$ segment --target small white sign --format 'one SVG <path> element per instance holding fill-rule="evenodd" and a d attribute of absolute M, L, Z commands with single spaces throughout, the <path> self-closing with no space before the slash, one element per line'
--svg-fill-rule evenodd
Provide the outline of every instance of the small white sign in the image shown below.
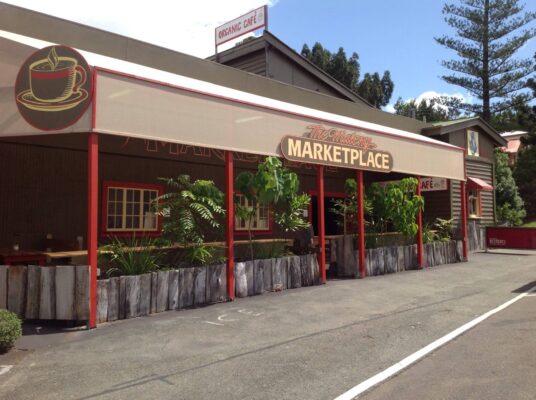
<path fill-rule="evenodd" d="M 447 190 L 447 179 L 445 178 L 423 177 L 421 179 L 421 191 L 425 192 L 426 191 L 438 191 Z"/>
<path fill-rule="evenodd" d="M 217 46 L 229 41 L 249 32 L 251 32 L 267 25 L 267 6 L 265 5 L 222 25 L 216 28 L 215 33 L 215 42 Z"/>

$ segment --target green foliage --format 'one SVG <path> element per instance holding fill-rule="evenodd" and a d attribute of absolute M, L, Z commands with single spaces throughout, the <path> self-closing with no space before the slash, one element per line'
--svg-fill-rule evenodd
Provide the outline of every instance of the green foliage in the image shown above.
<path fill-rule="evenodd" d="M 519 194 L 518 189 L 511 170 L 508 164 L 508 155 L 499 149 L 495 149 L 495 193 L 497 216 L 500 223 L 507 223 L 514 226 L 521 225 L 526 214 L 523 201 Z M 534 169 L 532 175 L 534 180 Z"/>
<path fill-rule="evenodd" d="M 397 182 L 389 183 L 385 185 L 374 183 L 367 188 L 367 198 L 371 206 L 367 214 L 369 231 L 377 233 L 383 233 L 387 232 L 387 228 L 391 224 L 394 230 L 403 234 L 409 238 L 413 238 L 416 234 L 418 230 L 416 219 L 418 212 L 424 208 L 424 198 L 415 194 L 418 182 L 416 178 L 405 178 Z"/>
<path fill-rule="evenodd" d="M 451 241 L 452 234 L 454 227 L 454 218 L 446 219 L 436 218 L 434 225 L 437 229 L 437 233 L 435 234 L 438 240 L 443 241 Z"/>
<path fill-rule="evenodd" d="M 169 186 L 170 192 L 158 197 L 158 214 L 164 217 L 163 232 L 170 240 L 186 245 L 193 243 L 199 244 L 203 243 L 206 234 L 210 232 L 217 232 L 222 228 L 219 219 L 226 213 L 223 207 L 224 201 L 224 195 L 211 180 L 198 180 L 191 182 L 189 175 L 180 175 L 176 178 L 159 178 Z"/>
<path fill-rule="evenodd" d="M 405 102 L 399 97 L 394 106 L 395 112 L 396 114 L 405 116 L 428 122 L 435 122 L 446 121 L 458 118 L 460 114 L 459 108 L 446 106 L 442 101 L 440 97 L 436 98 L 428 99 L 422 99 L 418 104 L 415 99 L 411 99 Z"/>
<path fill-rule="evenodd" d="M 299 180 L 297 174 L 284 167 L 281 161 L 275 157 L 267 157 L 264 162 L 260 163 L 255 173 L 247 171 L 239 174 L 235 179 L 235 189 L 248 199 L 249 203 L 270 206 L 273 213 L 275 222 L 286 231 L 294 231 L 308 227 L 309 223 L 304 219 L 303 215 L 310 202 L 310 197 L 306 194 L 298 194 L 299 186 Z M 248 233 L 250 244 L 251 258 L 254 258 L 252 241 L 251 220 L 255 214 L 255 209 L 251 207 L 242 207 L 235 198 L 235 209 L 238 216 L 248 222 Z"/>
<path fill-rule="evenodd" d="M 341 46 L 335 54 L 330 52 L 317 42 L 311 50 L 305 43 L 302 49 L 301 55 L 351 90 L 358 94 L 376 108 L 380 108 L 388 104 L 394 89 L 394 84 L 391 78 L 389 71 L 385 71 L 382 77 L 376 72 L 371 74 L 366 72 L 362 81 L 359 80 L 360 74 L 360 67 L 358 54 L 354 52 L 350 58 L 347 58 L 345 51 Z"/>
<path fill-rule="evenodd" d="M 532 217 L 536 216 L 536 134 L 532 134 L 525 142 L 525 147 L 520 151 L 514 171 L 515 180 L 519 188 L 519 192 L 524 201 L 527 212 Z"/>
<path fill-rule="evenodd" d="M 456 52 L 460 59 L 443 61 L 441 65 L 454 72 L 441 78 L 447 82 L 462 87 L 480 100 L 480 104 L 462 104 L 465 110 L 478 113 L 487 121 L 491 121 L 491 114 L 509 107 L 515 94 L 519 94 L 527 85 L 527 77 L 534 72 L 534 62 L 529 59 L 514 59 L 515 53 L 536 35 L 536 29 L 532 28 L 519 30 L 536 19 L 536 12 L 522 13 L 523 7 L 518 0 L 460 0 L 460 5 L 446 4 L 443 9 L 445 20 L 456 32 L 456 37 L 443 36 L 435 39 L 441 45 Z"/>
<path fill-rule="evenodd" d="M 343 228 L 343 233 L 346 235 L 349 226 L 353 234 L 357 232 L 357 223 L 356 221 L 358 208 L 357 197 L 357 184 L 356 180 L 352 178 L 348 178 L 345 182 L 345 198 L 336 200 L 333 207 L 330 209 L 331 213 L 338 217 L 337 224 Z M 364 207 L 365 213 L 370 213 L 372 209 L 372 206 L 368 200 L 367 196 L 364 196 Z"/>
<path fill-rule="evenodd" d="M 213 246 L 209 246 L 202 244 L 196 244 L 186 248 L 182 256 L 182 260 L 187 262 L 189 266 L 190 265 L 199 266 L 203 266 L 221 264 L 226 261 L 226 257 L 220 255 L 217 248 Z"/>
<path fill-rule="evenodd" d="M 256 259 L 266 259 L 279 258 L 289 253 L 286 248 L 286 242 L 282 241 L 281 242 L 273 241 L 274 242 L 262 243 L 254 243 L 253 248 Z"/>
<path fill-rule="evenodd" d="M 425 224 L 423 227 L 423 244 L 432 243 L 436 240 L 437 236 L 435 232 L 431 230 L 431 228 L 429 224 Z"/>
<path fill-rule="evenodd" d="M 0 353 L 3 353 L 7 351 L 12 347 L 14 343 L 22 334 L 22 323 L 18 316 L 14 313 L 7 310 L 0 309 Z"/>
<path fill-rule="evenodd" d="M 139 275 L 155 271 L 159 268 L 159 263 L 163 257 L 163 253 L 154 243 L 150 238 L 139 238 L 133 237 L 123 241 L 114 236 L 111 243 L 100 248 L 100 252 L 108 259 L 108 264 L 110 267 L 107 271 L 108 276 L 124 276 Z"/>

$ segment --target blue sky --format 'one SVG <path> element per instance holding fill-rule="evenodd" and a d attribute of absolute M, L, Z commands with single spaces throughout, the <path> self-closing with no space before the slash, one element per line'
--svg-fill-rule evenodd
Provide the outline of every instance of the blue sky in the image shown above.
<path fill-rule="evenodd" d="M 443 19 L 442 10 L 444 0 L 278 0 L 207 0 L 185 1 L 153 0 L 149 2 L 92 0 L 91 7 L 82 7 L 80 2 L 69 0 L 44 1 L 40 0 L 3 0 L 10 3 L 139 39 L 200 57 L 212 55 L 214 46 L 214 28 L 250 10 L 269 3 L 269 30 L 290 46 L 299 52 L 305 42 L 311 46 L 318 41 L 331 51 L 335 51 L 342 46 L 349 56 L 354 50 L 360 55 L 361 73 L 390 70 L 395 86 L 391 104 L 400 96 L 404 99 L 430 97 L 436 94 L 461 95 L 470 101 L 471 97 L 460 88 L 445 83 L 439 77 L 446 72 L 440 65 L 440 60 L 452 58 L 454 54 L 438 45 L 433 37 L 453 33 Z M 534 39 L 519 51 L 518 57 L 531 57 L 536 50 Z M 529 8 L 535 11 L 536 3 Z"/>

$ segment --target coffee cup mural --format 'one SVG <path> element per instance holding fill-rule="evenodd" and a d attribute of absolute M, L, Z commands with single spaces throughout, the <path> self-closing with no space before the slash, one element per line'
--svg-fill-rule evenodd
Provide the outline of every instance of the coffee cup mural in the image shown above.
<path fill-rule="evenodd" d="M 92 87 L 92 81 L 89 67 L 83 57 L 72 48 L 57 45 L 45 48 L 36 52 L 21 66 L 16 84 L 16 97 L 17 105 L 22 116 L 33 126 L 43 130 L 57 130 L 73 124 L 85 111 L 91 101 Z"/>

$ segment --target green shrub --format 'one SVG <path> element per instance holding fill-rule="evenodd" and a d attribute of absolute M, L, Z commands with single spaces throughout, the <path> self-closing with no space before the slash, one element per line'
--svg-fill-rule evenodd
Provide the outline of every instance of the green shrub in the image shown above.
<path fill-rule="evenodd" d="M 111 244 L 102 247 L 101 251 L 108 259 L 108 264 L 110 267 L 107 271 L 108 276 L 126 276 L 139 275 L 155 271 L 159 268 L 159 264 L 163 256 L 163 253 L 160 248 L 156 246 L 152 240 L 147 238 L 138 238 L 132 237 L 124 242 L 114 236 Z"/>
<path fill-rule="evenodd" d="M 5 352 L 11 348 L 16 340 L 22 335 L 21 321 L 17 315 L 7 310 L 0 310 L 0 353 Z"/>

